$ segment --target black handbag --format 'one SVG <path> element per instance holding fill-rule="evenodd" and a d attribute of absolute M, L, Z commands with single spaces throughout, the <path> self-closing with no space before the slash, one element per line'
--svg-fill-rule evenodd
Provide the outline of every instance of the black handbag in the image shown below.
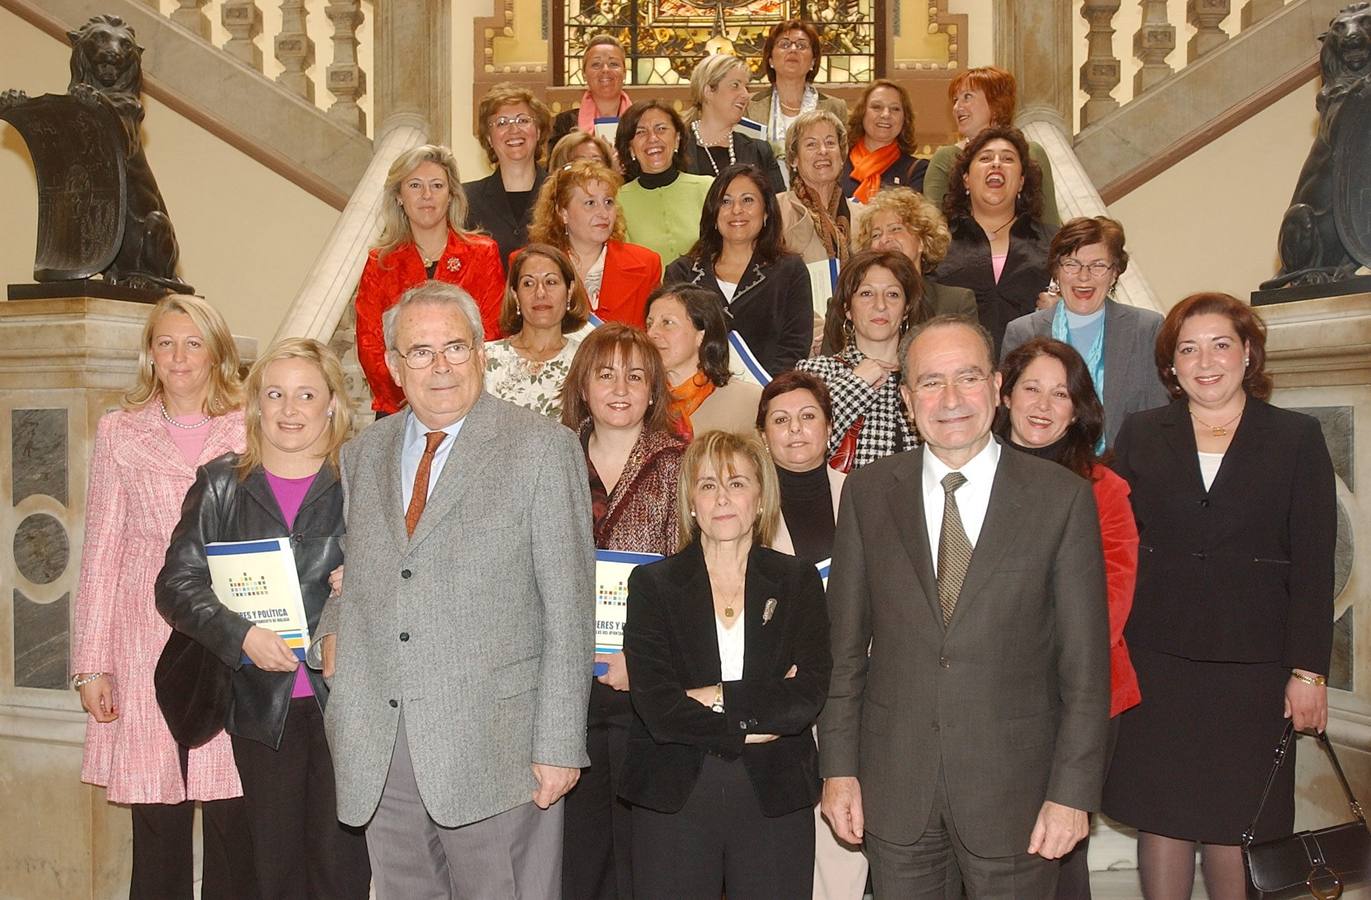
<path fill-rule="evenodd" d="M 1254 832 L 1271 788 L 1295 735 L 1292 721 L 1286 727 L 1276 751 L 1275 760 L 1252 823 L 1242 837 L 1243 859 L 1248 881 L 1247 896 L 1256 900 L 1312 897 L 1316 900 L 1333 900 L 1341 895 L 1345 888 L 1371 881 L 1371 835 L 1362 808 L 1352 791 L 1326 734 L 1317 734 L 1316 738 L 1326 751 L 1356 821 L 1312 831 L 1305 831 L 1274 840 L 1253 843 Z"/>
<path fill-rule="evenodd" d="M 206 743 L 223 730 L 232 700 L 232 670 L 202 645 L 181 632 L 173 629 L 160 655 L 154 673 L 155 697 L 173 738 L 183 747 L 196 748 Z"/>

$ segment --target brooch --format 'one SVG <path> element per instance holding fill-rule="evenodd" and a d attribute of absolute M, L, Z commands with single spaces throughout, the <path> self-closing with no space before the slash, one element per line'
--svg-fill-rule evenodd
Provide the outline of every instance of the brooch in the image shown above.
<path fill-rule="evenodd" d="M 773 617 L 777 606 L 777 602 L 776 598 L 769 598 L 765 604 L 762 619 L 762 624 L 766 625 Z"/>
<path fill-rule="evenodd" d="M 461 262 L 459 259 L 450 257 L 446 261 L 446 267 L 449 272 L 456 272 L 460 270 L 461 266 Z"/>

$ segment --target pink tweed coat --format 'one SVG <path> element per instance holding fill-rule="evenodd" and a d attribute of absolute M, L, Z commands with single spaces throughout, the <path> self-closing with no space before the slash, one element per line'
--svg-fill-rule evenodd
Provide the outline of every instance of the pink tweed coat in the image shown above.
<path fill-rule="evenodd" d="M 110 412 L 99 421 L 91 464 L 80 580 L 74 614 L 72 672 L 107 672 L 114 676 L 114 701 L 120 717 L 105 725 L 88 718 L 81 780 L 107 788 L 107 800 L 118 803 L 179 803 L 186 799 L 209 800 L 240 796 L 242 792 L 228 737 L 222 733 L 205 745 L 190 752 L 188 777 L 183 784 L 177 747 L 157 706 L 153 685 L 153 671 L 170 629 L 154 607 L 154 582 L 162 566 L 169 537 L 180 517 L 182 499 L 194 480 L 196 468 L 187 464 L 166 432 L 159 404 L 154 401 L 140 410 Z M 199 464 L 244 447 L 244 420 L 240 410 L 212 419 Z"/>

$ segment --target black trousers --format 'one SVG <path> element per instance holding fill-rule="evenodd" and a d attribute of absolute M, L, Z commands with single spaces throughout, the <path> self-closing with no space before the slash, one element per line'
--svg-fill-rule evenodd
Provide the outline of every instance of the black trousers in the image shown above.
<path fill-rule="evenodd" d="M 730 900 L 768 900 L 811 897 L 813 889 L 815 829 L 812 805 L 775 818 L 763 815 L 742 759 L 727 761 L 706 755 L 694 788 L 683 809 L 676 813 L 664 813 L 633 806 L 633 859 L 634 889 L 641 897 L 683 900 L 718 900 L 723 893 Z"/>
<path fill-rule="evenodd" d="M 193 895 L 193 823 L 196 800 L 175 804 L 132 804 L 133 858 L 130 900 L 190 900 Z M 255 900 L 257 895 L 253 870 L 253 853 L 245 807 L 242 797 L 202 802 L 203 850 L 201 900 Z"/>
<path fill-rule="evenodd" d="M 288 900 L 292 898 L 367 899 L 372 876 L 363 831 L 337 821 L 334 770 L 325 736 L 321 709 L 313 697 L 292 699 L 279 750 L 253 740 L 232 736 L 234 756 L 242 784 L 254 851 L 258 892 L 262 900 Z"/>
<path fill-rule="evenodd" d="M 632 840 L 631 807 L 616 796 L 627 747 L 627 733 L 633 715 L 629 695 L 593 681 L 587 724 L 587 752 L 592 764 L 583 769 L 576 785 L 565 797 L 562 880 L 563 900 L 631 900 L 633 893 L 631 854 Z"/>

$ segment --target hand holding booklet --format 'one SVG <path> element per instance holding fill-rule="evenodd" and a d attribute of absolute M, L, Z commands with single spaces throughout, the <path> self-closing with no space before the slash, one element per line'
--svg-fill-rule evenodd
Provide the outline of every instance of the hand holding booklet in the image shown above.
<path fill-rule="evenodd" d="M 282 537 L 253 541 L 207 543 L 205 549 L 214 592 L 221 603 L 253 624 L 273 631 L 282 638 L 299 659 L 304 660 L 310 639 L 295 561 L 289 538 Z M 244 654 L 242 663 L 251 665 L 252 661 Z"/>

